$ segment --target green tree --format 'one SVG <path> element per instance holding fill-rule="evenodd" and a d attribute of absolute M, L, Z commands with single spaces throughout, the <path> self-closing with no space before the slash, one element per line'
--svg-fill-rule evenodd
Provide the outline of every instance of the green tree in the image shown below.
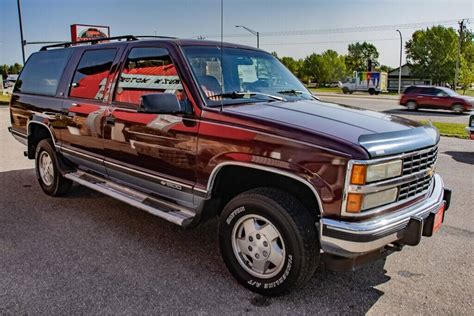
<path fill-rule="evenodd" d="M 329 82 L 342 80 L 347 74 L 344 56 L 338 55 L 338 53 L 332 50 L 327 50 L 320 55 L 314 53 L 308 56 L 303 62 L 303 67 L 304 71 L 303 73 L 315 82 L 319 84 L 324 84 Z"/>
<path fill-rule="evenodd" d="M 381 65 L 376 69 L 383 72 L 391 72 L 389 71 L 393 70 L 393 68 L 387 65 Z"/>
<path fill-rule="evenodd" d="M 19 74 L 20 70 L 21 72 L 22 66 L 20 64 L 16 63 L 15 64 L 10 66 L 8 70 L 9 70 L 9 74 Z"/>
<path fill-rule="evenodd" d="M 424 30 L 419 30 L 414 32 L 411 39 L 406 44 L 407 61 L 410 66 L 411 72 L 416 76 L 420 78 L 430 78 L 434 84 L 442 84 L 454 80 L 457 52 L 457 46 L 458 38 L 456 32 L 453 28 L 447 28 L 443 26 L 435 26 Z"/>
<path fill-rule="evenodd" d="M 322 75 L 321 81 L 324 83 L 330 83 L 330 82 L 343 80 L 347 74 L 345 62 L 345 56 L 339 55 L 336 51 L 332 50 L 326 50 L 322 55 L 322 72 L 321 77 Z"/>
<path fill-rule="evenodd" d="M 346 67 L 349 72 L 358 71 L 366 71 L 368 66 L 368 61 L 371 60 L 373 69 L 379 65 L 378 61 L 379 55 L 376 47 L 373 44 L 365 42 L 361 43 L 357 42 L 348 45 L 348 54 L 345 59 Z"/>
<path fill-rule="evenodd" d="M 4 76 L 11 74 L 17 74 L 21 71 L 22 67 L 20 64 L 16 63 L 13 65 L 9 65 L 3 64 L 5 65 L 0 65 L 0 74 Z"/>
<path fill-rule="evenodd" d="M 464 95 L 466 91 L 471 85 L 474 81 L 474 63 L 469 63 L 466 59 L 462 58 L 461 60 L 460 67 L 459 79 L 459 83 L 463 88 L 463 93 Z"/>
<path fill-rule="evenodd" d="M 294 75 L 301 79 L 303 79 L 304 75 L 302 72 L 303 66 L 303 62 L 301 59 L 297 60 L 291 57 L 282 57 L 280 60 Z"/>
<path fill-rule="evenodd" d="M 303 70 L 302 74 L 306 76 L 308 83 L 311 79 L 311 81 L 319 83 L 321 82 L 322 64 L 322 59 L 321 55 L 314 53 L 305 58 L 303 62 Z"/>

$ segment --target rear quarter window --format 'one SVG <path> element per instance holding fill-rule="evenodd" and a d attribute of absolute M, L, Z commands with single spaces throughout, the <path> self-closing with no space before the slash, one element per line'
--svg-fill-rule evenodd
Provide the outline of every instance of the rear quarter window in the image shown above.
<path fill-rule="evenodd" d="M 60 80 L 71 54 L 72 49 L 57 49 L 59 50 L 42 51 L 32 54 L 25 65 L 19 77 L 14 90 L 16 92 L 49 96 L 53 96 L 56 94 Z"/>

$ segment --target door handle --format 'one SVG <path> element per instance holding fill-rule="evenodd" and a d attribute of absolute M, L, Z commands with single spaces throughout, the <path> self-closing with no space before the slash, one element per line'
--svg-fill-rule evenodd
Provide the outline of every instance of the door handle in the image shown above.
<path fill-rule="evenodd" d="M 111 116 L 108 116 L 105 121 L 106 121 L 106 125 L 109 126 L 114 126 L 115 124 L 115 117 Z"/>

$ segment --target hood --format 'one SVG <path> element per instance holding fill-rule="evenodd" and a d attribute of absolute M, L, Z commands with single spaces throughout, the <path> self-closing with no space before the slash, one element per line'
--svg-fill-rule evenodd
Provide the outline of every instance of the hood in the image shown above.
<path fill-rule="evenodd" d="M 330 137 L 342 139 L 362 146 L 368 151 L 371 157 L 379 157 L 431 146 L 437 143 L 439 137 L 436 129 L 430 126 L 424 126 L 419 123 L 399 117 L 362 109 L 330 103 L 308 100 L 301 100 L 292 102 L 275 102 L 248 104 L 229 107 L 224 108 L 227 112 L 243 115 L 312 132 L 318 134 L 324 134 Z"/>

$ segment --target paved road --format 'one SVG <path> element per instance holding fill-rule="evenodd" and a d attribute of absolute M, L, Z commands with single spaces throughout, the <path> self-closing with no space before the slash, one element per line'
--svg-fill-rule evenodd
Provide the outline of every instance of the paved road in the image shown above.
<path fill-rule="evenodd" d="M 377 96 L 369 96 L 355 95 L 347 96 L 327 93 L 319 95 L 321 100 L 341 104 L 377 111 L 389 114 L 401 116 L 415 120 L 428 120 L 440 122 L 461 123 L 467 125 L 469 115 L 468 113 L 462 114 L 456 114 L 448 111 L 438 110 L 431 110 L 423 109 L 415 112 L 407 111 L 405 107 L 399 105 L 399 98 L 389 97 L 378 98 Z"/>
<path fill-rule="evenodd" d="M 32 162 L 22 157 L 23 147 L 6 134 L 7 110 L 0 108 L 0 186 L 0 314 L 148 314 L 155 313 L 232 314 L 251 313 L 274 314 L 390 314 L 473 315 L 474 263 L 474 215 L 472 204 L 474 182 L 474 142 L 456 139 L 442 138 L 440 147 L 439 170 L 447 185 L 454 189 L 454 200 L 443 227 L 436 236 L 422 241 L 418 247 L 408 247 L 383 261 L 372 264 L 354 273 L 332 273 L 321 267 L 305 288 L 283 297 L 270 299 L 253 294 L 237 284 L 227 271 L 219 255 L 216 234 L 216 222 L 212 221 L 196 229 L 184 230 L 160 219 L 83 187 L 75 186 L 68 196 L 61 198 L 51 198 L 44 195 L 37 184 Z"/>

